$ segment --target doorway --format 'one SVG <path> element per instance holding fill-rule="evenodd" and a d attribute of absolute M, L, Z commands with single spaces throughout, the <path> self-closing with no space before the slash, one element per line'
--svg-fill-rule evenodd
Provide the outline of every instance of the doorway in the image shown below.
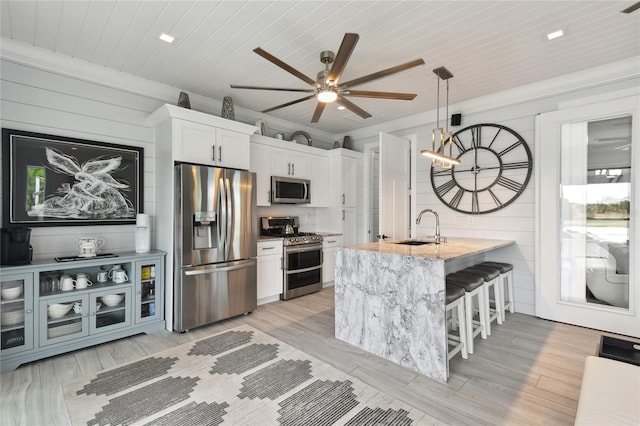
<path fill-rule="evenodd" d="M 639 125 L 638 96 L 563 110 L 541 115 L 538 120 L 536 148 L 536 190 L 538 198 L 538 215 L 536 283 L 536 312 L 539 317 L 622 334 L 640 337 L 640 293 L 637 288 L 638 264 L 629 260 L 637 258 L 640 221 L 637 205 L 640 200 L 640 169 L 640 148 L 638 142 Z"/>
<path fill-rule="evenodd" d="M 395 239 L 410 237 L 413 232 L 413 227 L 410 218 L 415 216 L 415 199 L 413 195 L 415 184 L 415 157 L 416 135 L 401 137 L 381 133 L 378 142 L 371 143 L 364 146 L 364 238 L 368 242 L 378 242 L 382 234 Z M 393 218 L 390 222 L 394 222 L 397 229 L 389 229 L 385 231 L 381 224 L 385 216 Z M 386 195 L 381 191 L 386 184 Z M 388 153 L 381 158 L 383 149 Z"/>

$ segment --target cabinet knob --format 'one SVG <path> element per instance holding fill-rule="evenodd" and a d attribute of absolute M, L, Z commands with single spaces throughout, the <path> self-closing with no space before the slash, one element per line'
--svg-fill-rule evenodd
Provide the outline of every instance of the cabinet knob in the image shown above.
<path fill-rule="evenodd" d="M 95 316 L 97 314 L 95 312 L 91 312 L 90 314 L 91 316 Z"/>
<path fill-rule="evenodd" d="M 212 148 L 212 161 L 215 161 L 215 145 L 213 145 Z"/>
<path fill-rule="evenodd" d="M 221 162 L 222 162 L 222 146 L 219 146 L 219 154 L 218 161 Z"/>
<path fill-rule="evenodd" d="M 291 175 L 295 175 L 295 164 L 292 163 L 291 170 L 292 168 L 292 172 Z"/>
<path fill-rule="evenodd" d="M 32 313 L 32 309 L 27 309 L 26 312 L 27 314 L 31 314 Z"/>
<path fill-rule="evenodd" d="M 344 206 L 345 202 L 345 194 L 342 194 L 342 203 Z"/>

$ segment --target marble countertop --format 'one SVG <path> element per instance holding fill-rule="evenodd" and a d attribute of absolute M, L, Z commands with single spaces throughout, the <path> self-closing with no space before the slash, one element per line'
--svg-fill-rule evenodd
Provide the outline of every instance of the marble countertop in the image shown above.
<path fill-rule="evenodd" d="M 348 246 L 345 248 L 352 249 L 417 257 L 448 261 L 470 255 L 478 254 L 495 249 L 515 244 L 514 240 L 502 240 L 448 237 L 446 242 L 440 244 L 410 245 L 396 244 L 401 240 L 378 242 Z M 417 237 L 415 241 L 432 241 L 432 239 Z"/>

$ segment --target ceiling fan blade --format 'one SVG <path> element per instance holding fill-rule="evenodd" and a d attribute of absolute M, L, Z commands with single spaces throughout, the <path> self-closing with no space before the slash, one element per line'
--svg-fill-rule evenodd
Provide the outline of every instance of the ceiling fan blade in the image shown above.
<path fill-rule="evenodd" d="M 632 5 L 628 7 L 621 11 L 623 13 L 631 13 L 639 9 L 640 9 L 640 2 L 637 2 Z"/>
<path fill-rule="evenodd" d="M 287 88 L 267 87 L 257 86 L 253 86 L 235 85 L 231 84 L 230 86 L 231 88 L 240 89 L 262 90 L 279 91 L 302 92 L 307 92 L 311 93 L 316 91 L 313 89 L 303 89 Z"/>
<path fill-rule="evenodd" d="M 272 55 L 262 49 L 258 47 L 259 48 L 254 49 L 254 52 L 271 62 L 288 72 L 309 84 L 315 86 L 316 81 L 310 78 L 294 68 Z"/>
<path fill-rule="evenodd" d="M 359 39 L 359 35 L 354 33 L 346 33 L 343 39 L 333 63 L 333 65 L 326 79 L 327 84 L 333 86 L 337 84 L 346 65 Z"/>
<path fill-rule="evenodd" d="M 266 113 L 295 104 L 301 102 L 317 97 L 316 96 L 315 94 L 309 96 L 292 101 L 264 110 L 262 113 Z"/>
<path fill-rule="evenodd" d="M 365 119 L 371 117 L 371 114 L 367 113 L 367 112 L 348 100 L 343 96 L 339 93 L 336 102 L 337 102 L 345 107 L 362 118 Z"/>
<path fill-rule="evenodd" d="M 425 64 L 424 60 L 420 58 L 409 62 L 386 69 L 349 81 L 339 85 L 340 88 L 345 87 L 352 87 L 397 73 L 417 67 L 422 66 Z"/>
<path fill-rule="evenodd" d="M 316 123 L 319 121 L 320 117 L 322 114 L 327 103 L 323 102 L 318 102 L 315 110 L 311 120 L 311 123 Z"/>
<path fill-rule="evenodd" d="M 348 91 L 341 93 L 346 96 L 350 96 L 370 98 L 392 99 L 397 100 L 413 100 L 418 94 L 403 93 L 391 92 L 370 91 L 352 90 L 346 90 Z"/>

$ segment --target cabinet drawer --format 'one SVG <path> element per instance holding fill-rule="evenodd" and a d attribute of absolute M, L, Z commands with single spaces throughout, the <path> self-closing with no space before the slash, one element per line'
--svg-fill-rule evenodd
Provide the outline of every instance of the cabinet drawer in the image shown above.
<path fill-rule="evenodd" d="M 283 244 L 281 240 L 273 240 L 275 241 L 262 242 L 258 242 L 257 247 L 257 255 L 260 256 L 273 255 L 278 254 L 282 254 L 283 250 Z"/>
<path fill-rule="evenodd" d="M 343 238 L 340 234 L 339 236 L 328 236 L 324 237 L 323 242 L 323 248 L 325 249 L 330 248 L 341 247 L 343 244 Z"/>

